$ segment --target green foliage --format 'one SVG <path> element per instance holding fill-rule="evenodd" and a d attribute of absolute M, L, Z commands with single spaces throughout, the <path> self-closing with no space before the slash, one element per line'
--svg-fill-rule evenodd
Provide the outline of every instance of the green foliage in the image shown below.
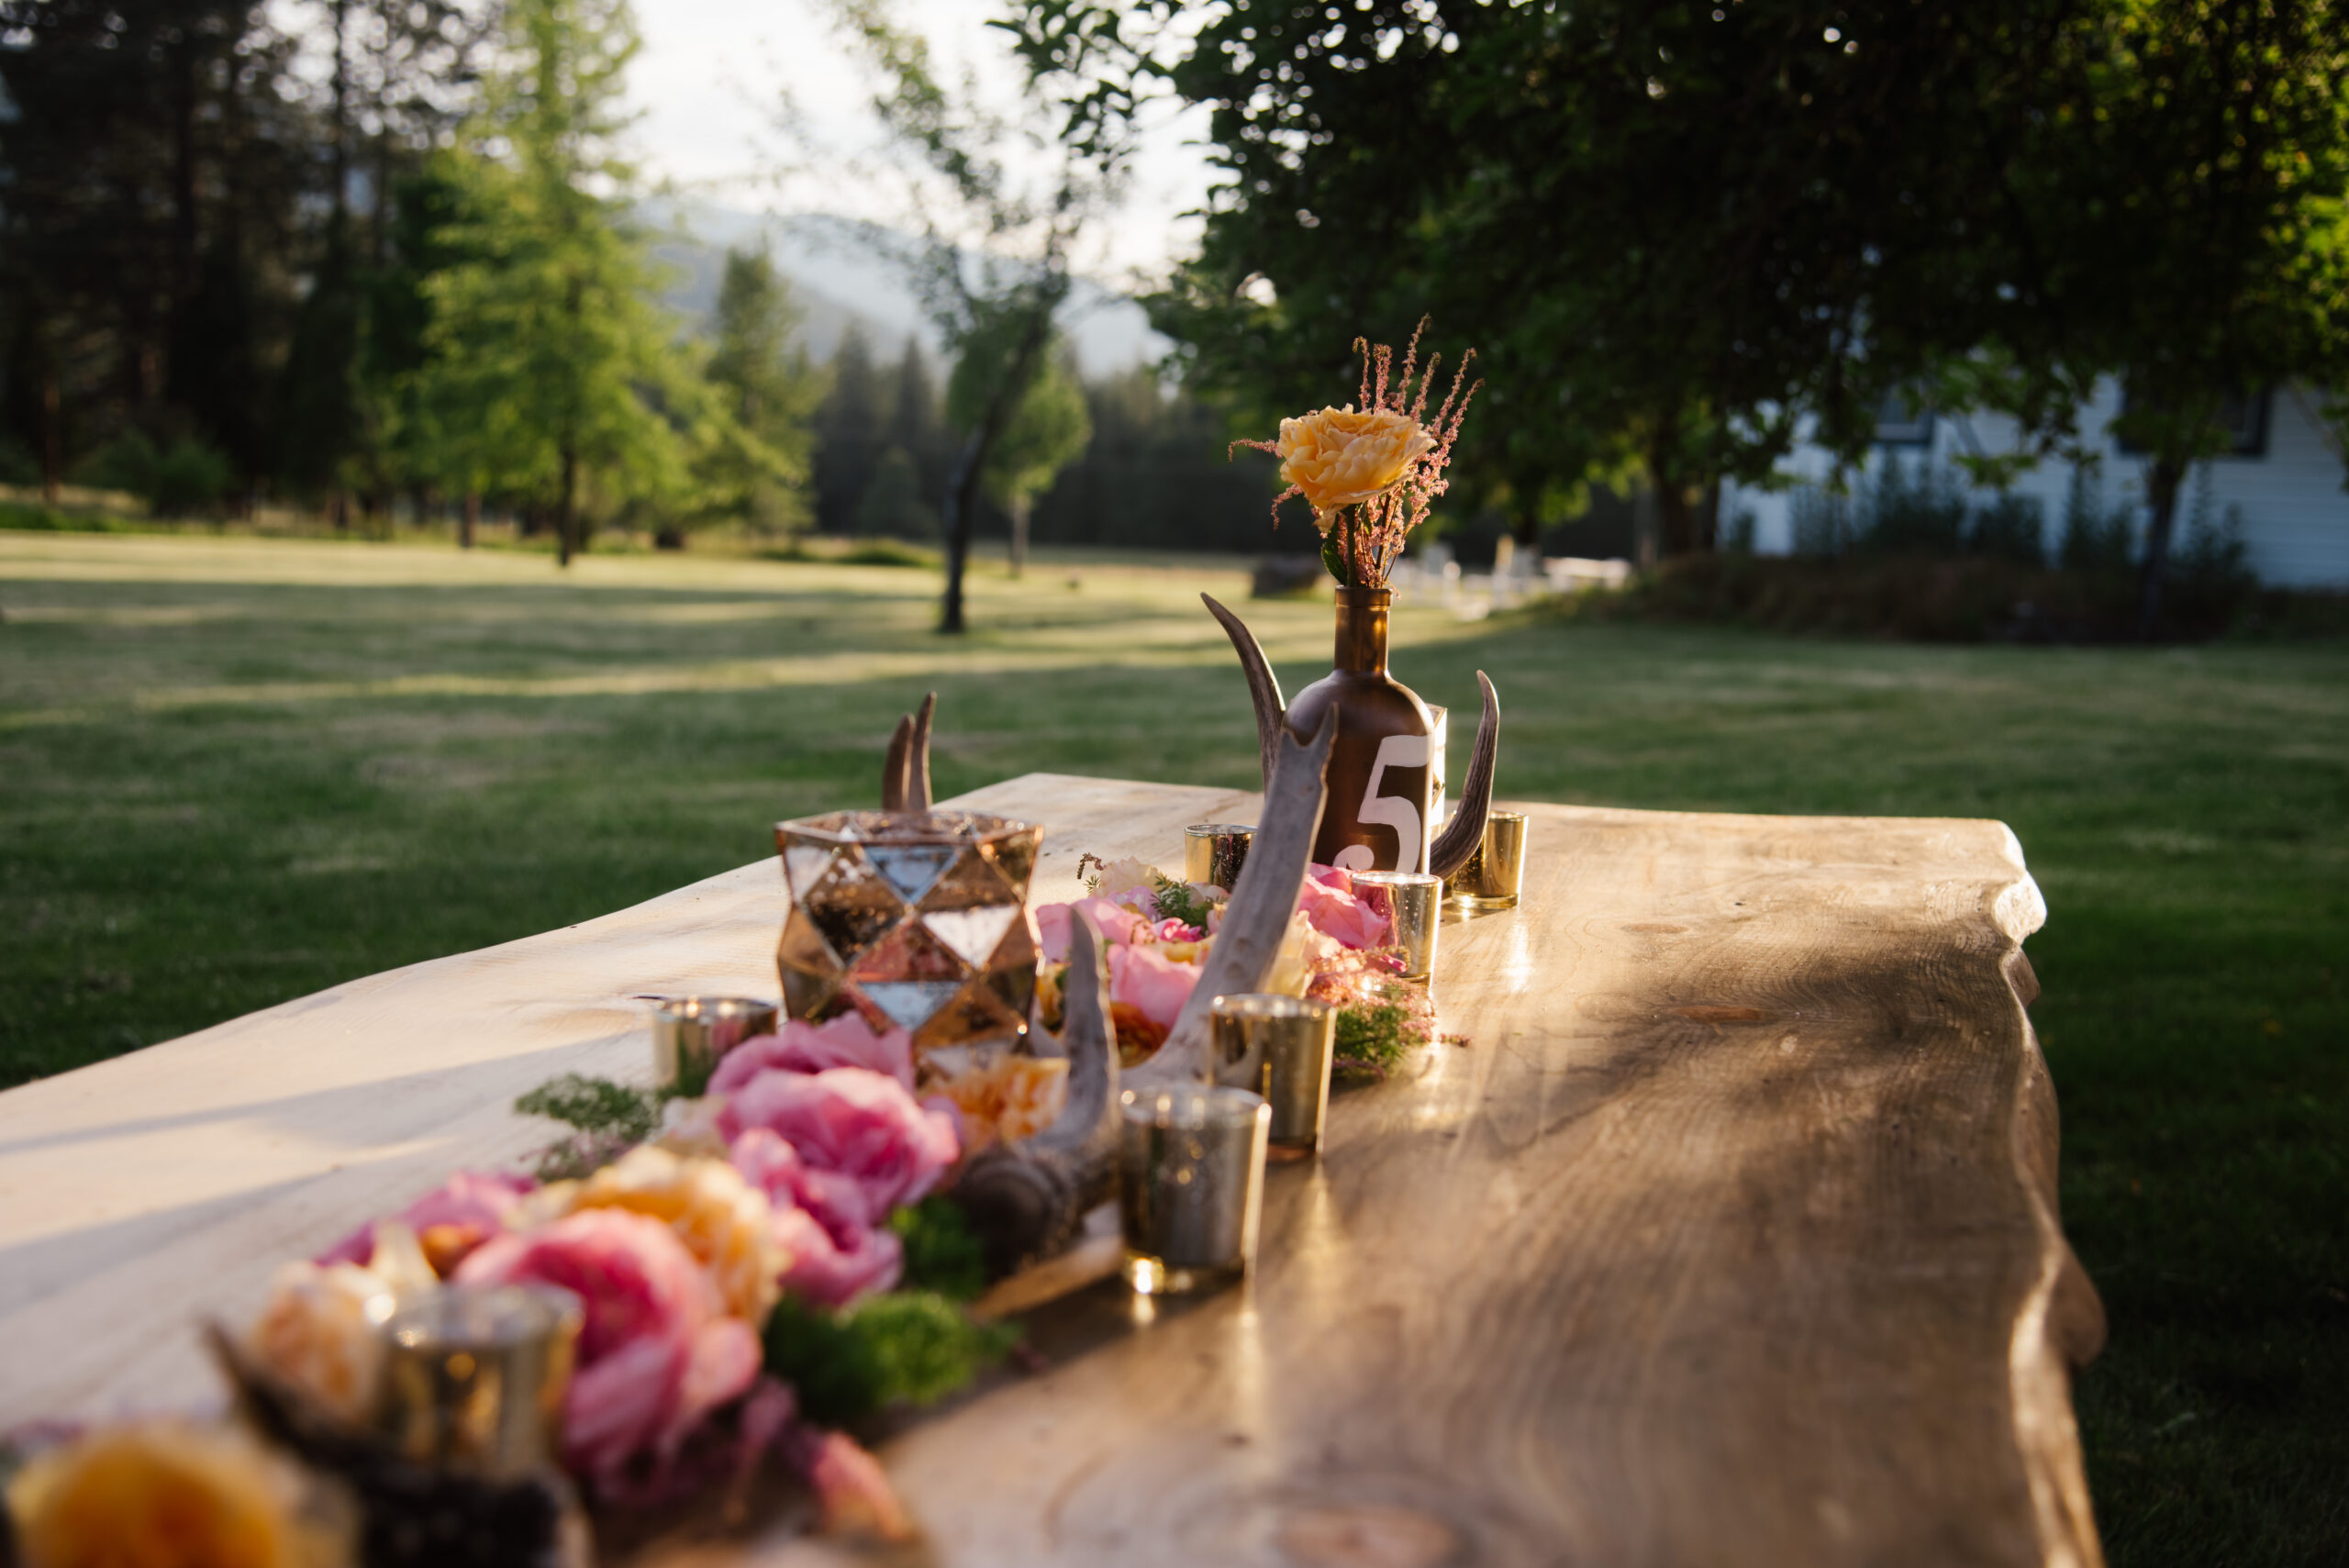
<path fill-rule="evenodd" d="M 875 1296 L 844 1312 L 833 1313 L 788 1296 L 777 1305 L 763 1333 L 765 1370 L 794 1388 L 801 1416 L 820 1427 L 845 1427 L 896 1403 L 927 1405 L 957 1391 L 1006 1354 L 1018 1337 L 1015 1328 L 978 1324 L 952 1301 L 933 1292 L 908 1289 Z"/>
<path fill-rule="evenodd" d="M 1160 918 L 1176 918 L 1187 925 L 1206 929 L 1218 906 L 1214 899 L 1193 889 L 1190 884 L 1153 872 L 1154 907 Z"/>
<path fill-rule="evenodd" d="M 228 457 L 195 437 L 184 436 L 161 448 L 142 430 L 133 427 L 94 454 L 82 469 L 84 479 L 101 488 L 127 491 L 142 498 L 156 517 L 181 517 L 212 509 L 219 504 L 234 479 Z"/>
<path fill-rule="evenodd" d="M 889 1228 L 899 1237 L 904 1249 L 904 1283 L 907 1288 L 930 1292 L 960 1303 L 974 1300 L 985 1291 L 986 1282 L 982 1245 L 971 1229 L 961 1207 L 943 1196 L 934 1195 L 914 1205 L 900 1207 L 888 1218 Z"/>
<path fill-rule="evenodd" d="M 1408 1011 L 1399 1004 L 1386 1003 L 1345 1006 L 1336 1016 L 1332 1070 L 1349 1073 L 1381 1076 L 1399 1064 L 1416 1041 Z"/>
<path fill-rule="evenodd" d="M 706 515 L 740 518 L 761 534 L 788 534 L 803 529 L 810 517 L 807 499 L 809 429 L 818 383 L 789 340 L 798 316 L 767 254 L 728 250 L 718 299 L 711 348 L 704 372 L 727 417 L 707 434 L 696 467 Z"/>
<path fill-rule="evenodd" d="M 661 1093 L 569 1073 L 519 1096 L 513 1106 L 518 1113 L 543 1117 L 564 1123 L 583 1133 L 615 1139 L 631 1144 L 645 1140 L 657 1129 L 665 1095 Z"/>

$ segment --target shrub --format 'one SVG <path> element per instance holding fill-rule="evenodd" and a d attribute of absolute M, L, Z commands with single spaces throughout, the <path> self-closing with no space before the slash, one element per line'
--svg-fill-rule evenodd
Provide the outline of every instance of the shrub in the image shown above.
<path fill-rule="evenodd" d="M 225 453 L 192 437 L 183 437 L 161 450 L 144 431 L 133 427 L 91 455 L 82 467 L 83 477 L 100 487 L 126 491 L 141 497 L 157 517 L 176 517 L 215 509 L 233 484 L 233 467 Z"/>

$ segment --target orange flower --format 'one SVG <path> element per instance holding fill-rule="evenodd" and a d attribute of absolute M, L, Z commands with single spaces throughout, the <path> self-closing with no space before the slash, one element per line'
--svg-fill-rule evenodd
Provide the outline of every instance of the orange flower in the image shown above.
<path fill-rule="evenodd" d="M 337 1497 L 317 1490 L 296 1468 L 238 1432 L 154 1421 L 102 1430 L 33 1460 L 8 1485 L 6 1502 L 17 1526 L 20 1551 L 30 1568 L 336 1568 L 349 1562 L 350 1517 Z"/>
<path fill-rule="evenodd" d="M 1281 460 L 1281 479 L 1299 491 L 1315 509 L 1317 525 L 1327 533 L 1332 511 L 1376 497 L 1403 480 L 1415 461 L 1435 448 L 1435 440 L 1416 420 L 1402 413 L 1381 409 L 1362 413 L 1326 407 L 1317 413 L 1283 420 L 1275 450 Z"/>
<path fill-rule="evenodd" d="M 1044 1130 L 1056 1119 L 1065 1099 L 1069 1062 L 1064 1060 L 1006 1055 L 988 1066 L 973 1068 L 942 1084 L 940 1088 L 963 1115 L 969 1140 L 965 1153 L 998 1140 L 1016 1141 Z"/>

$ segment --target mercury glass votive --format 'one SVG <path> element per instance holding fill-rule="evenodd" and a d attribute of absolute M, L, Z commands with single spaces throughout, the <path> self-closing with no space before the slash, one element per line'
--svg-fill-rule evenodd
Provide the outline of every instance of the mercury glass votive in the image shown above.
<path fill-rule="evenodd" d="M 786 1015 L 820 1019 L 854 1007 L 876 1031 L 899 1027 L 909 1031 L 918 1058 L 933 1050 L 1025 1035 L 1039 951 L 1024 903 L 1044 829 L 1004 817 L 952 810 L 921 812 L 844 811 L 776 825 L 777 842 L 792 902 L 777 952 Z"/>
<path fill-rule="evenodd" d="M 781 1011 L 774 1001 L 743 997 L 685 995 L 656 998 L 652 1014 L 654 1080 L 657 1086 L 681 1086 L 697 1091 L 707 1080 L 719 1061 L 743 1040 L 776 1031 Z"/>
<path fill-rule="evenodd" d="M 1520 895 L 1527 822 L 1524 813 L 1492 809 L 1488 814 L 1484 837 L 1467 862 L 1445 885 L 1448 898 L 1466 909 L 1504 909 L 1517 906 Z"/>
<path fill-rule="evenodd" d="M 1353 873 L 1352 884 L 1355 895 L 1389 921 L 1386 945 L 1401 949 L 1404 980 L 1420 981 L 1430 979 L 1436 955 L 1443 886 L 1442 880 L 1428 873 L 1367 871 Z"/>
<path fill-rule="evenodd" d="M 1187 1084 L 1121 1093 L 1118 1173 L 1126 1277 L 1133 1289 L 1147 1296 L 1206 1291 L 1243 1278 L 1254 1264 L 1271 1109 L 1263 1097 L 1244 1090 Z"/>
<path fill-rule="evenodd" d="M 1267 1158 L 1277 1162 L 1312 1157 L 1321 1147 L 1331 1070 L 1336 1014 L 1327 1004 L 1278 994 L 1243 994 L 1215 996 L 1208 1010 L 1211 1046 L 1218 1076 L 1226 1082 L 1246 1082 L 1270 1105 Z"/>
<path fill-rule="evenodd" d="M 1234 886 L 1246 858 L 1255 829 L 1253 825 L 1203 823 L 1186 827 L 1185 882 L 1212 884 L 1228 892 Z"/>
<path fill-rule="evenodd" d="M 376 1425 L 406 1459 L 418 1463 L 451 1467 L 499 1480 L 515 1479 L 553 1464 L 560 1451 L 562 1417 L 582 1321 L 580 1305 L 569 1293 L 521 1286 L 485 1287 L 445 1285 L 407 1297 L 381 1329 L 385 1351 Z"/>

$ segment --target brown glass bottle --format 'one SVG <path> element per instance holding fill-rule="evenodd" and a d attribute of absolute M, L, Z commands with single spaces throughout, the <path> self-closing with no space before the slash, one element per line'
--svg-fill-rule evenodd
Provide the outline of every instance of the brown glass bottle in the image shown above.
<path fill-rule="evenodd" d="M 1301 740 L 1316 732 L 1325 711 L 1334 706 L 1341 717 L 1327 771 L 1328 795 L 1313 854 L 1315 862 L 1358 870 L 1425 871 L 1434 786 L 1429 753 L 1434 720 L 1424 702 L 1387 673 L 1389 589 L 1337 588 L 1334 668 L 1330 675 L 1297 694 L 1287 707 L 1286 725 Z"/>

